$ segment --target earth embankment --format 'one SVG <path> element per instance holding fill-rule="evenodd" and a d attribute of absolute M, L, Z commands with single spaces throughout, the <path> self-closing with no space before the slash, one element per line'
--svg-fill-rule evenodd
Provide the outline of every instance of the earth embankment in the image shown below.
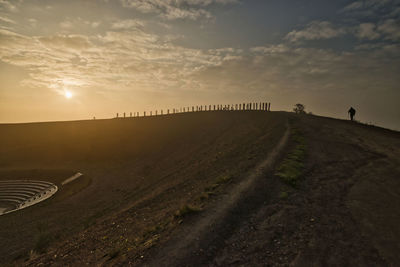
<path fill-rule="evenodd" d="M 24 262 L 28 259 L 56 263 L 76 264 L 80 262 L 95 263 L 111 260 L 120 261 L 128 255 L 140 257 L 141 251 L 152 244 L 150 232 L 154 232 L 158 239 L 168 236 L 168 232 L 181 223 L 175 213 L 187 205 L 193 205 L 201 209 L 203 204 L 227 184 L 240 180 L 243 175 L 267 156 L 284 132 L 286 120 L 284 114 L 253 111 L 243 112 L 201 112 L 152 117 L 87 121 L 0 125 L 0 169 L 1 179 L 46 178 L 59 183 L 77 172 L 83 173 L 86 180 L 84 186 L 79 185 L 80 178 L 69 184 L 72 188 L 60 198 L 55 197 L 23 212 L 6 215 L 0 222 L 1 242 L 10 246 L 2 246 L 2 261 Z"/>

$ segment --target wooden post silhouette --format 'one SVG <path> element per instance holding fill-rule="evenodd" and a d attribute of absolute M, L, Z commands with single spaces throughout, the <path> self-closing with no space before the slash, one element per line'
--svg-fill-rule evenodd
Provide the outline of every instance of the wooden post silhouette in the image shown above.
<path fill-rule="evenodd" d="M 146 115 L 146 111 L 144 111 L 144 118 Z"/>
<path fill-rule="evenodd" d="M 125 111 L 123 114 L 124 119 L 126 116 L 125 115 Z"/>
<path fill-rule="evenodd" d="M 270 111 L 271 103 L 269 101 L 268 106 L 268 111 Z"/>

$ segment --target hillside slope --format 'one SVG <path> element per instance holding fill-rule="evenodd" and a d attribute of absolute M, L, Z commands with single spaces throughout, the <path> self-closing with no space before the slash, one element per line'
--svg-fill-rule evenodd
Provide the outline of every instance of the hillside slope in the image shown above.
<path fill-rule="evenodd" d="M 1 241 L 0 262 L 15 260 L 23 264 L 28 259 L 33 260 L 45 251 L 51 260 L 61 263 L 100 262 L 129 253 L 137 255 L 152 243 L 146 243 L 151 232 L 168 232 L 182 221 L 174 214 L 187 204 L 201 208 L 211 195 L 217 193 L 223 185 L 240 179 L 243 174 L 265 157 L 284 132 L 286 120 L 284 114 L 250 111 L 246 112 L 204 112 L 153 117 L 88 121 L 0 125 L 0 179 L 12 179 L 31 178 L 49 180 L 58 183 L 78 171 L 84 174 L 83 178 L 65 189 L 66 193 L 61 198 L 57 196 L 22 212 L 11 213 L 0 218 L 0 231 Z M 49 261 L 41 255 L 37 260 Z"/>
<path fill-rule="evenodd" d="M 4 238 L 1 254 L 4 260 L 30 265 L 47 264 L 59 265 L 98 264 L 112 265 L 185 266 L 205 265 L 216 266 L 394 266 L 399 262 L 400 240 L 400 133 L 384 129 L 351 122 L 315 116 L 276 112 L 203 112 L 151 118 L 23 125 L 1 125 L 1 178 L 8 178 L 24 175 L 60 177 L 74 171 L 81 171 L 92 182 L 60 200 L 54 199 L 21 213 L 10 214 L 0 220 L 0 234 Z M 288 172 L 294 180 L 282 180 L 282 165 L 295 160 L 296 171 Z M 41 251 L 37 249 L 41 236 L 50 238 Z M 274 153 L 288 128 L 290 134 L 287 141 Z M 25 255 L 31 249 L 37 250 L 32 255 Z M 25 132 L 36 133 L 26 137 Z"/>
<path fill-rule="evenodd" d="M 202 236 L 195 236 L 189 246 L 181 247 L 179 245 L 187 235 L 195 234 L 189 229 L 195 229 L 203 219 L 201 215 L 195 217 L 176 233 L 176 238 L 156 248 L 146 256 L 144 261 L 130 261 L 139 265 L 158 266 L 194 266 L 198 265 L 219 266 L 396 266 L 399 261 L 400 228 L 397 226 L 400 221 L 400 133 L 356 123 L 314 116 L 287 114 L 292 134 L 288 144 L 285 159 L 294 158 L 297 139 L 303 140 L 306 152 L 296 186 L 289 185 L 276 175 L 278 171 L 265 173 L 264 178 L 259 178 L 218 223 L 211 222 Z M 217 211 L 225 206 L 217 202 L 214 207 Z M 171 248 L 179 248 L 174 252 Z"/>

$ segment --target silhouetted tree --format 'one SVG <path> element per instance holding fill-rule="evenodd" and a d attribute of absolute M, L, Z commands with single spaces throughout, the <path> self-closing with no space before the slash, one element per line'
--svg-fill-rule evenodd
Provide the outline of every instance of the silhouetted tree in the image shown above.
<path fill-rule="evenodd" d="M 296 114 L 304 114 L 305 112 L 305 106 L 303 104 L 297 103 L 299 104 L 296 104 L 293 110 Z"/>

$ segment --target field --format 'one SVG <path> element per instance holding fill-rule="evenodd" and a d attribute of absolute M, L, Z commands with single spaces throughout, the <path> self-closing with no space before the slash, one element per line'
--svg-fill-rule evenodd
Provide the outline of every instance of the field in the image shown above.
<path fill-rule="evenodd" d="M 56 183 L 60 188 L 54 197 L 34 206 L 0 217 L 0 262 L 5 264 L 38 265 L 122 264 L 159 266 L 184 265 L 271 265 L 318 266 L 341 265 L 362 266 L 371 265 L 380 266 L 393 265 L 399 261 L 400 219 L 400 133 L 376 127 L 322 117 L 281 112 L 243 111 L 219 111 L 187 113 L 152 117 L 83 121 L 0 125 L 0 179 L 40 179 Z M 62 187 L 61 181 L 80 171 L 84 176 Z"/>

